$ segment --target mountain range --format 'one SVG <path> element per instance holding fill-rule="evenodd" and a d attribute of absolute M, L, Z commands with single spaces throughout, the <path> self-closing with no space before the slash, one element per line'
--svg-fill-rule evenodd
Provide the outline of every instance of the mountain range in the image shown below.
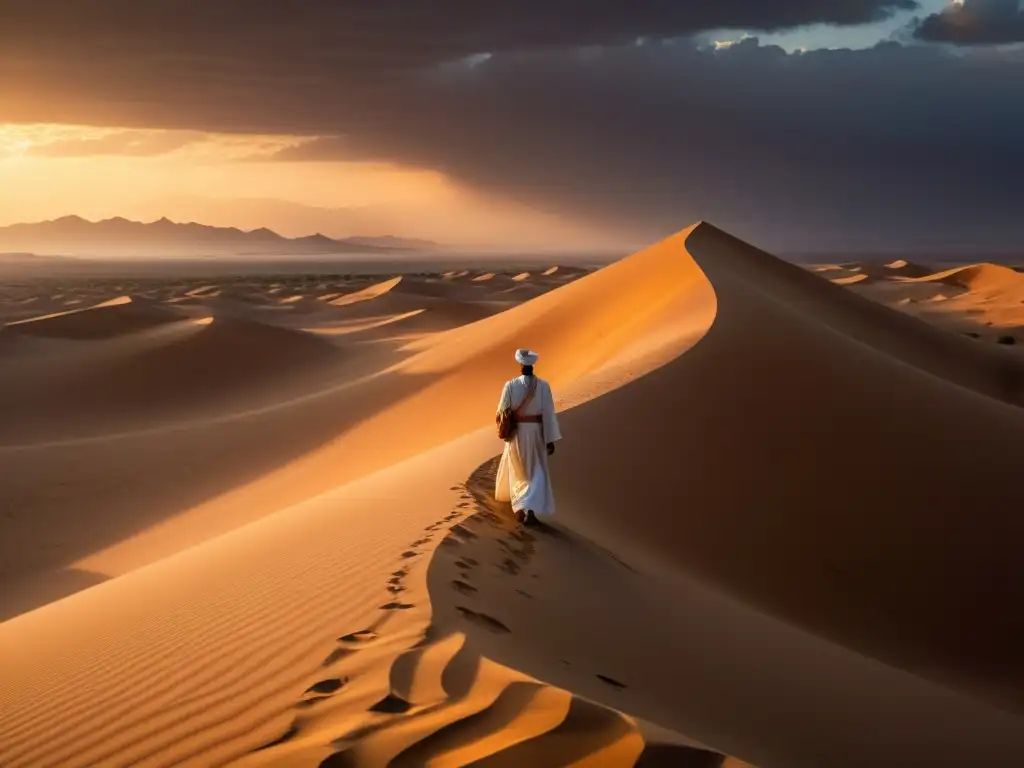
<path fill-rule="evenodd" d="M 76 216 L 67 216 L 55 220 L 0 227 L 0 251 L 14 251 L 45 255 L 94 256 L 254 256 L 325 255 L 351 253 L 388 253 L 437 250 L 442 246 L 432 241 L 386 235 L 334 239 L 321 234 L 292 238 L 285 237 L 267 228 L 246 231 L 232 227 L 217 227 L 194 223 L 178 223 L 165 218 L 147 224 L 118 217 L 94 222 Z"/>

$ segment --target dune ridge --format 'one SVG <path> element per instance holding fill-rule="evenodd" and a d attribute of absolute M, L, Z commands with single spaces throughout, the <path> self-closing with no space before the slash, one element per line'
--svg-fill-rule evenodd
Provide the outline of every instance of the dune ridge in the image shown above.
<path fill-rule="evenodd" d="M 1024 284 L 1024 275 L 1006 266 L 988 263 L 982 263 L 973 265 L 954 268 L 935 273 L 930 273 L 906 279 L 910 282 L 940 282 L 947 285 L 960 287 L 972 290 L 998 288 L 1004 288 L 1008 286 L 1018 287 Z"/>
<path fill-rule="evenodd" d="M 978 348 L 862 298 L 701 223 L 595 273 L 498 314 L 408 343 L 406 357 L 347 393 L 359 417 L 346 424 L 321 424 L 332 437 L 189 514 L 205 538 L 77 594 L 0 624 L 0 709 L 0 764 L 372 765 L 388 759 L 446 764 L 485 756 L 497 765 L 534 764 L 546 753 L 580 764 L 724 764 L 726 752 L 761 765 L 864 765 L 893 758 L 1014 765 L 1024 753 L 1018 718 L 1004 711 L 1021 705 L 1020 620 L 1009 610 L 1024 595 L 1015 564 L 1020 531 L 1014 450 L 1024 427 L 1013 389 Z M 517 532 L 486 497 L 488 465 L 499 449 L 489 417 L 518 346 L 541 349 L 543 373 L 558 391 L 565 434 L 553 468 L 564 531 Z M 568 672 L 554 651 L 570 638 L 579 657 Z M 649 629 L 651 643 L 621 643 L 638 624 Z M 473 590 L 501 598 L 473 604 Z M 943 483 L 920 483 L 924 467 Z M 849 483 L 851 467 L 872 482 Z"/>
<path fill-rule="evenodd" d="M 818 273 L 864 296 L 913 316 L 946 331 L 978 341 L 980 347 L 996 342 L 1004 347 L 1016 345 L 1019 336 L 1024 337 L 1024 275 L 1006 266 L 986 263 L 955 267 L 937 272 L 925 266 L 912 264 L 899 260 L 894 271 L 887 266 L 883 272 L 868 270 L 869 277 L 863 279 L 850 271 L 839 277 L 827 270 Z M 1006 368 L 1013 368 L 1013 362 L 1008 362 L 1005 348 L 997 351 L 990 348 L 986 353 L 994 357 L 1002 354 Z"/>
<path fill-rule="evenodd" d="M 401 283 L 403 278 L 399 276 L 394 278 L 375 284 L 350 294 L 332 300 L 328 303 L 334 306 L 343 306 L 370 299 L 374 299 L 387 293 L 393 289 Z"/>
<path fill-rule="evenodd" d="M 339 349 L 311 336 L 265 324 L 214 315 L 192 320 L 177 318 L 172 328 L 169 324 L 142 336 L 118 337 L 119 343 L 108 346 L 102 354 L 90 349 L 88 357 L 55 356 L 11 372 L 0 385 L 0 397 L 13 410 L 0 429 L 4 442 L 82 435 L 98 430 L 113 430 L 119 426 L 155 424 L 179 414 L 218 413 L 223 407 L 246 408 L 258 403 L 262 393 L 265 402 L 280 397 L 290 381 L 307 380 L 310 371 L 321 371 L 324 382 L 343 356 Z"/>
<path fill-rule="evenodd" d="M 181 315 L 139 297 L 122 296 L 85 308 L 79 308 L 11 322 L 4 326 L 13 332 L 44 337 L 82 340 L 106 338 L 130 333 L 181 319 Z"/>
<path fill-rule="evenodd" d="M 1024 433 L 1024 412 L 999 400 L 1020 401 L 1020 381 L 991 380 L 985 358 L 951 354 L 972 345 L 815 278 L 705 224 L 687 238 L 686 247 L 715 288 L 719 302 L 715 322 L 700 344 L 674 362 L 565 416 L 566 431 L 587 445 L 656 444 L 666 447 L 642 463 L 624 462 L 615 453 L 567 452 L 560 464 L 559 485 L 585 514 L 570 520 L 603 541 L 636 541 L 648 557 L 655 552 L 767 609 L 869 653 L 970 688 L 1017 708 L 1024 699 L 1024 661 L 1010 640 L 1024 630 L 1020 619 L 999 609 L 1024 599 L 1024 584 L 1008 542 L 1021 534 L 1023 522 L 1011 511 L 1024 501 L 1024 492 L 1014 481 L 1014 446 Z M 627 526 L 617 512 L 638 489 L 643 499 Z M 907 467 L 907 457 L 941 483 L 922 485 Z M 656 511 L 668 505 L 693 511 L 665 520 Z M 848 483 L 850 466 L 872 478 L 872 483 Z M 764 545 L 773 541 L 787 553 L 780 562 Z M 602 476 L 602 497 L 592 493 L 592 477 Z M 966 621 L 973 627 L 969 638 L 955 628 Z M 771 441 L 771 461 L 763 460 L 764 441 Z M 969 456 L 956 451 L 956 445 L 971 445 Z M 964 364 L 956 371 L 947 367 L 953 358 Z M 685 468 L 685 483 L 671 482 Z M 731 482 L 739 466 L 744 482 Z"/>

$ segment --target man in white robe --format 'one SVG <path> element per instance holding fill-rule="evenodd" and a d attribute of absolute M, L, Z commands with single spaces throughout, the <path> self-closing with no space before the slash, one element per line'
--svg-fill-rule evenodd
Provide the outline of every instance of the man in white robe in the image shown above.
<path fill-rule="evenodd" d="M 548 457 L 554 453 L 555 442 L 561 439 L 551 388 L 547 382 L 534 376 L 533 367 L 539 356 L 536 352 L 520 348 L 514 357 L 522 367 L 522 375 L 504 384 L 497 412 L 509 409 L 518 409 L 516 429 L 511 439 L 507 442 L 498 468 L 495 494 L 497 501 L 510 502 L 518 520 L 523 523 L 532 524 L 537 516 L 552 515 L 556 509 L 549 471 Z M 524 404 L 533 380 L 537 383 L 532 398 Z"/>

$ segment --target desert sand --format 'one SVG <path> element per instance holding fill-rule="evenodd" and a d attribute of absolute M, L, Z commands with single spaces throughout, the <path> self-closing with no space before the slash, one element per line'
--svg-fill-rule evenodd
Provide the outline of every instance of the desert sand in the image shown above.
<path fill-rule="evenodd" d="M 603 269 L 462 270 L 427 274 L 89 282 L 5 288 L 0 343 L 0 393 L 12 416 L 0 422 L 0 579 L 0 765 L 6 766 L 607 766 L 1021 765 L 1024 761 L 1024 685 L 1019 458 L 1024 432 L 1024 359 L 988 335 L 1010 330 L 1014 274 L 983 266 L 939 274 L 908 264 L 795 267 L 701 223 Z M 538 371 L 555 389 L 565 438 L 551 462 L 559 511 L 549 525 L 522 529 L 493 497 L 495 403 L 520 345 L 542 353 Z M 919 307 L 939 294 L 964 306 L 939 321 Z M 955 329 L 980 306 L 991 330 L 973 339 Z"/>
<path fill-rule="evenodd" d="M 1024 273 L 1003 264 L 979 263 L 938 270 L 927 266 L 899 260 L 883 266 L 855 263 L 840 265 L 814 265 L 811 270 L 835 283 L 853 288 L 860 294 L 946 329 L 985 343 L 997 343 L 1009 348 L 1024 340 Z"/>

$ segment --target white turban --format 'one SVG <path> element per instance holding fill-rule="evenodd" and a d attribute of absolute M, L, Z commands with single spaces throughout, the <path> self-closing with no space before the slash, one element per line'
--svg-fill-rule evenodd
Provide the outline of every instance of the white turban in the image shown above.
<path fill-rule="evenodd" d="M 538 353 L 532 351 L 527 349 L 518 349 L 515 354 L 515 359 L 520 365 L 527 366 L 531 366 L 535 365 L 539 357 Z"/>

